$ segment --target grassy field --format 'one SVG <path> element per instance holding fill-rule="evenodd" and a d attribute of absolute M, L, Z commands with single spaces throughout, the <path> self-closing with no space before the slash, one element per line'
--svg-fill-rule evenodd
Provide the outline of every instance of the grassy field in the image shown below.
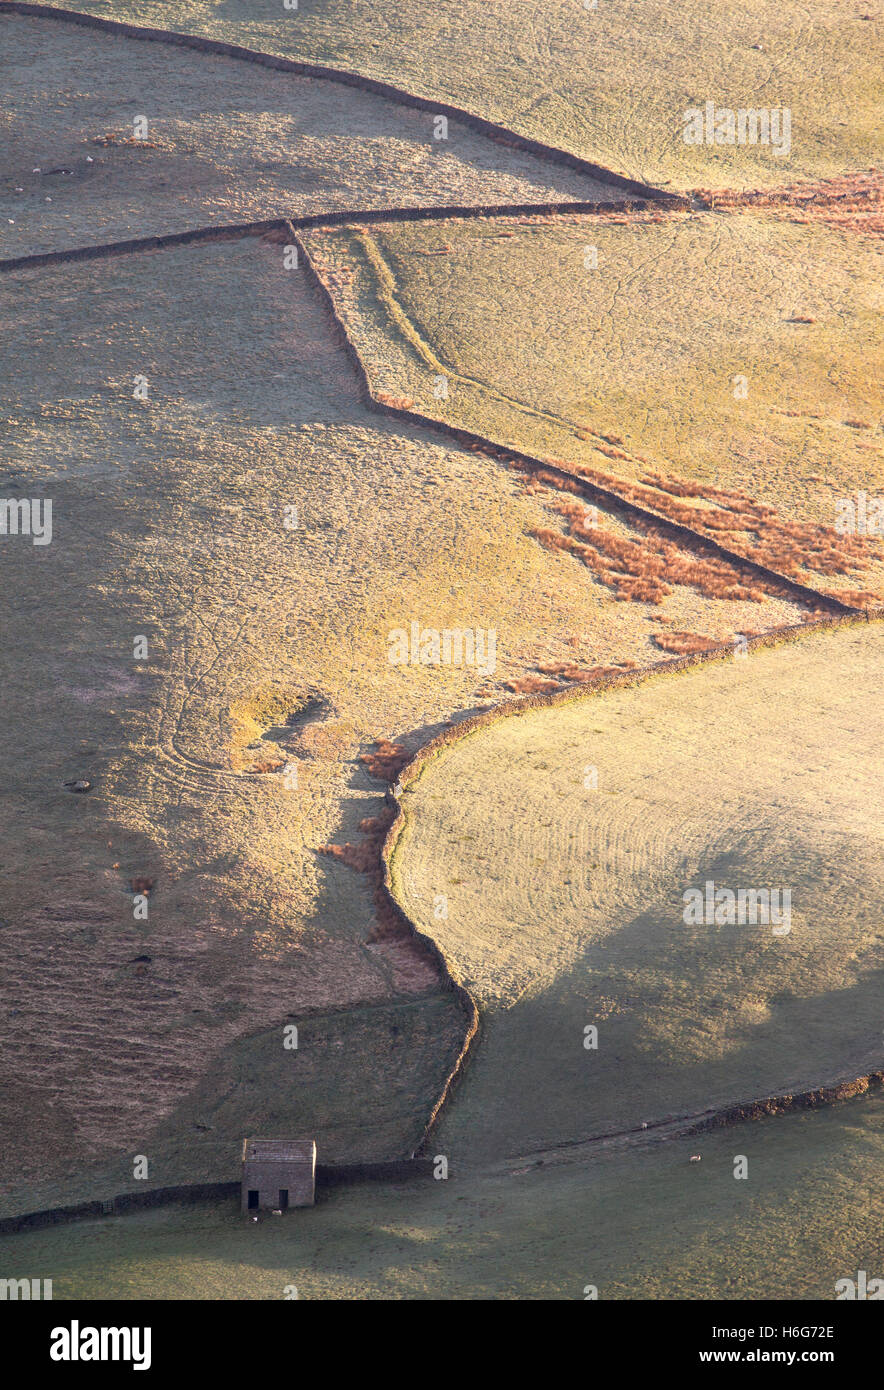
<path fill-rule="evenodd" d="M 869 734 L 875 719 L 884 631 L 878 624 L 804 636 L 799 641 L 500 721 L 474 732 L 432 758 L 404 793 L 405 823 L 390 864 L 395 895 L 423 930 L 433 932 L 453 971 L 480 1003 L 481 1031 L 464 1079 L 442 1116 L 435 1144 L 459 1157 L 485 1161 L 771 1094 L 791 1093 L 878 1068 L 884 1060 L 879 1022 L 884 943 L 880 920 L 882 824 L 874 793 L 882 768 Z M 684 923 L 684 892 L 712 880 L 718 888 L 789 888 L 792 912 L 784 935 L 761 923 Z M 598 1028 L 597 1048 L 583 1046 L 586 1026 Z"/>
<path fill-rule="evenodd" d="M 841 501 L 882 487 L 880 278 L 883 265 L 880 239 L 819 220 L 800 222 L 769 211 L 650 213 L 344 229 L 309 233 L 308 244 L 329 271 L 329 284 L 379 393 L 412 400 L 421 411 L 550 459 L 560 459 L 641 502 L 817 588 L 884 594 L 884 552 L 879 537 L 837 537 Z M 833 567 L 830 540 L 842 554 Z"/>
<path fill-rule="evenodd" d="M 327 842 L 360 842 L 360 823 L 381 809 L 381 786 L 358 759 L 382 736 L 411 747 L 451 716 L 498 697 L 541 665 L 646 663 L 659 657 L 646 605 L 619 602 L 589 571 L 539 546 L 530 534 L 548 520 L 548 507 L 505 467 L 368 412 L 317 290 L 284 264 L 281 247 L 253 239 L 6 274 L 0 282 L 2 329 L 7 350 L 5 495 L 53 500 L 52 544 L 10 537 L 1 554 L 8 618 L 1 672 L 9 708 L 28 713 L 3 757 L 1 935 L 5 999 L 0 1045 L 23 1080 L 3 1097 L 5 1210 L 121 1188 L 135 1152 L 151 1155 L 157 1184 L 230 1175 L 231 1155 L 253 1115 L 315 1116 L 325 1159 L 410 1152 L 419 1114 L 429 1115 L 464 1025 L 459 1009 L 439 1002 L 439 973 L 420 951 L 379 931 L 367 878 L 317 852 Z M 369 1102 L 358 1018 L 300 1070 L 336 1077 L 319 1109 L 292 1082 L 292 1055 L 282 1050 L 282 1022 L 419 999 L 437 1012 L 432 1039 L 414 1018 L 416 1094 L 383 1038 L 378 1044 L 378 1086 L 390 1085 L 389 1103 Z M 490 675 L 468 665 L 391 665 L 389 633 L 411 623 L 497 632 L 496 668 Z M 785 601 L 710 600 L 684 586 L 667 602 L 678 623 L 696 628 L 796 621 L 801 611 Z M 248 1039 L 276 1060 L 214 1113 L 203 1077 L 231 1089 Z M 151 880 L 148 921 L 134 920 L 133 882 Z M 91 780 L 88 795 L 71 794 L 65 781 Z M 146 660 L 134 658 L 137 636 L 148 638 Z"/>
<path fill-rule="evenodd" d="M 595 1285 L 599 1299 L 834 1299 L 837 1279 L 880 1273 L 882 1262 L 884 1103 L 878 1094 L 820 1112 L 760 1122 L 694 1138 L 608 1151 L 466 1173 L 453 1169 L 448 1180 L 333 1190 L 317 1207 L 252 1224 L 233 1209 L 171 1208 L 0 1239 L 0 1264 L 11 1276 L 52 1278 L 54 1298 L 290 1299 L 293 1284 L 300 1299 L 584 1299 L 587 1285 Z M 748 1158 L 748 1178 L 734 1180 L 734 1158 Z M 699 1150 L 702 1163 L 688 1161 Z"/>
<path fill-rule="evenodd" d="M 695 194 L 686 209 L 362 225 L 355 209 L 622 198 L 613 186 L 481 137 L 456 118 L 440 142 L 430 110 L 220 56 L 0 11 L 3 79 L 0 259 L 215 225 L 354 209 L 352 225 L 307 233 L 292 266 L 286 232 L 16 270 L 0 274 L 4 638 L 0 682 L 14 735 L 0 751 L 0 1064 L 0 1215 L 143 1189 L 132 1160 L 148 1157 L 148 1187 L 237 1178 L 244 1134 L 313 1134 L 321 1164 L 407 1157 L 420 1145 L 473 1018 L 429 944 L 409 931 L 380 892 L 380 845 L 395 812 L 385 789 L 424 740 L 478 709 L 723 642 L 734 658 L 488 724 L 435 757 L 409 784 L 391 870 L 396 897 L 478 1003 L 480 1034 L 426 1149 L 451 1160 L 451 1178 L 323 1190 L 316 1208 L 245 1222 L 234 1206 L 170 1208 L 22 1234 L 0 1242 L 0 1275 L 53 1278 L 56 1298 L 331 1298 L 584 1298 L 821 1298 L 860 1269 L 881 1275 L 883 1094 L 689 1137 L 683 1117 L 771 1093 L 800 1091 L 881 1068 L 881 767 L 875 737 L 884 629 L 874 621 L 743 654 L 741 638 L 809 620 L 826 590 L 861 608 L 884 596 L 884 548 L 875 536 L 833 529 L 846 501 L 882 492 L 880 328 L 884 185 L 872 165 L 883 0 L 825 0 L 819 5 L 647 0 L 458 0 L 440 7 L 397 0 L 84 1 L 90 13 L 195 33 L 357 71 L 463 107 L 631 177 Z M 684 922 L 683 893 L 712 879 L 718 887 L 791 890 L 790 929 Z M 790 108 L 792 148 L 684 143 L 685 109 Z M 580 482 L 450 441 L 443 422 L 555 462 L 608 491 L 594 507 Z M 46 545 L 5 523 L 52 506 Z M 440 632 L 476 635 L 481 654 L 439 655 Z M 703 545 L 711 539 L 760 562 L 762 573 Z M 423 414 L 425 426 L 379 412 L 378 403 Z M 375 400 L 366 399 L 348 347 L 361 357 Z"/>
<path fill-rule="evenodd" d="M 881 65 L 881 0 L 825 0 L 811 8 L 793 0 L 772 7 L 763 0 L 682 0 L 676 9 L 666 0 L 600 0 L 592 11 L 577 0 L 460 0 L 440 6 L 410 4 L 407 0 L 301 0 L 297 10 L 285 12 L 276 0 L 153 0 L 147 5 L 124 0 L 85 0 L 76 7 L 107 18 L 201 34 L 272 52 L 346 67 L 464 107 L 635 178 L 680 188 L 768 186 L 866 167 L 880 157 L 875 132 Z M 792 113 L 791 151 L 785 157 L 769 145 L 687 145 L 683 141 L 684 112 L 709 100 L 724 108 L 789 108 Z"/>
<path fill-rule="evenodd" d="M 0 14 L 1 71 L 6 97 L 0 123 L 5 156 L 0 178 L 0 256 L 5 258 L 203 226 L 332 211 L 339 208 L 587 200 L 611 197 L 610 187 L 491 141 L 452 121 L 445 143 L 434 140 L 432 117 L 368 93 L 205 55 L 54 22 Z M 144 115 L 148 123 L 144 140 L 133 139 L 135 117 Z"/>

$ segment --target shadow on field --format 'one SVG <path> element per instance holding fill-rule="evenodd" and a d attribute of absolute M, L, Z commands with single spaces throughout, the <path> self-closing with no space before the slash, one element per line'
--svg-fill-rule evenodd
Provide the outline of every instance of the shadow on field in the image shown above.
<path fill-rule="evenodd" d="M 586 948 L 578 960 L 535 993 L 527 992 L 508 1009 L 482 1011 L 482 1028 L 463 1081 L 441 1121 L 439 1142 L 450 1152 L 488 1160 L 600 1135 L 743 1101 L 815 1088 L 846 1075 L 857 1076 L 882 1064 L 880 1004 L 884 975 L 875 946 L 875 886 L 879 872 L 877 846 L 850 835 L 831 836 L 824 854 L 801 833 L 781 834 L 766 853 L 762 837 L 726 854 L 716 852 L 688 882 L 702 886 L 706 878 L 733 885 L 792 883 L 792 932 L 779 938 L 765 925 L 684 925 L 680 893 L 613 929 L 610 935 Z M 584 1048 L 585 1026 L 598 1028 L 597 1048 Z"/>

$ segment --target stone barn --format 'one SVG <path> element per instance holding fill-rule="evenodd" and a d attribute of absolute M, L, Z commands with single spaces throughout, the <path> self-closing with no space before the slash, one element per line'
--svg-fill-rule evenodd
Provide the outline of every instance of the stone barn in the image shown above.
<path fill-rule="evenodd" d="M 243 1146 L 242 1211 L 256 1211 L 260 1209 L 285 1210 L 289 1207 L 314 1204 L 316 1149 L 315 1140 L 246 1138 Z"/>

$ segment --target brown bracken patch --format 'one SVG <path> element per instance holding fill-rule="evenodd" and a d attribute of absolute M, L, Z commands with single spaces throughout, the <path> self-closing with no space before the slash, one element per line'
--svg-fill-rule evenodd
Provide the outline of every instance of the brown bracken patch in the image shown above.
<path fill-rule="evenodd" d="M 866 590 L 839 590 L 836 595 L 843 601 L 857 608 L 870 608 L 881 604 L 883 600 L 880 595 Z"/>
<path fill-rule="evenodd" d="M 364 818 L 359 823 L 358 829 L 364 837 L 361 842 L 319 846 L 319 852 L 334 858 L 368 877 L 372 885 L 375 921 L 369 938 L 371 942 L 407 938 L 412 935 L 407 921 L 395 911 L 384 888 L 382 850 L 387 833 L 397 814 L 396 807 L 385 807 L 376 815 Z"/>
<path fill-rule="evenodd" d="M 359 761 L 363 763 L 372 777 L 393 784 L 398 778 L 399 773 L 409 760 L 410 755 L 403 746 L 385 739 L 379 739 L 373 752 L 360 755 Z"/>
<path fill-rule="evenodd" d="M 697 190 L 697 197 L 707 205 L 719 211 L 762 208 L 797 223 L 820 222 L 843 230 L 876 235 L 884 234 L 884 174 L 877 168 L 860 172 L 852 172 L 814 182 L 803 182 L 784 188 L 740 192 L 733 190 Z"/>
<path fill-rule="evenodd" d="M 573 662 L 554 662 L 538 663 L 535 669 L 540 675 L 528 675 L 507 680 L 502 683 L 502 688 L 512 693 L 521 694 L 547 694 L 573 684 L 589 684 L 603 677 L 623 669 L 635 669 L 636 662 L 625 661 L 615 665 L 588 667 L 582 667 Z"/>
<path fill-rule="evenodd" d="M 376 399 L 381 403 L 391 408 L 402 410 L 409 410 L 413 408 L 414 404 L 414 398 L 407 396 L 398 396 L 385 392 L 376 392 Z"/>
<path fill-rule="evenodd" d="M 510 679 L 503 682 L 503 689 L 516 694 L 534 694 L 549 693 L 560 688 L 560 683 L 555 680 L 542 679 L 541 677 L 528 675 L 527 676 Z"/>
<path fill-rule="evenodd" d="M 722 645 L 721 641 L 707 636 L 681 631 L 674 631 L 663 633 L 654 633 L 653 638 L 656 645 L 662 650 L 680 655 L 696 653 L 711 650 Z"/>
<path fill-rule="evenodd" d="M 784 521 L 773 508 L 739 492 L 650 472 L 635 483 L 584 465 L 550 461 L 578 475 L 572 480 L 542 469 L 523 475 L 528 493 L 547 488 L 560 493 L 579 493 L 581 476 L 652 512 L 688 528 L 701 539 L 720 541 L 724 532 L 728 550 L 796 582 L 810 582 L 808 574 L 849 575 L 861 570 L 874 552 L 868 539 L 844 534 L 827 525 Z M 530 532 L 547 549 L 567 551 L 593 571 L 621 599 L 658 604 L 678 585 L 689 586 L 707 598 L 761 601 L 767 596 L 788 597 L 785 587 L 763 576 L 749 575 L 722 556 L 694 552 L 669 538 L 652 520 L 640 519 L 631 522 L 641 539 L 619 536 L 598 523 L 597 513 L 587 505 L 564 499 L 552 505 L 566 520 L 565 533 L 542 527 Z"/>

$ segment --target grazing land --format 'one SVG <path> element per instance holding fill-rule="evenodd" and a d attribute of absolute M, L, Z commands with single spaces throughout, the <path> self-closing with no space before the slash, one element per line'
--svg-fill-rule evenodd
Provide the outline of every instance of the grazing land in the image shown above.
<path fill-rule="evenodd" d="M 428 762 L 402 795 L 405 823 L 391 858 L 393 889 L 422 930 L 434 932 L 453 973 L 479 1001 L 482 1027 L 465 1080 L 442 1115 L 436 1143 L 462 1158 L 489 1160 L 768 1096 L 797 1093 L 880 1065 L 878 1013 L 884 968 L 884 936 L 880 921 L 882 820 L 873 790 L 883 771 L 870 733 L 878 700 L 884 629 L 862 623 L 635 684 L 499 720 L 462 738 Z M 712 880 L 718 888 L 787 888 L 791 906 L 786 922 L 685 922 L 685 893 Z M 585 1027 L 597 1028 L 597 1045 L 586 1049 Z"/>
<path fill-rule="evenodd" d="M 817 589 L 884 595 L 884 550 L 879 536 L 839 536 L 840 505 L 862 491 L 875 496 L 884 483 L 881 440 L 882 378 L 881 291 L 884 243 L 853 225 L 831 226 L 820 219 L 793 223 L 782 211 L 734 210 L 723 212 L 625 211 L 600 215 L 333 229 L 307 235 L 379 393 L 414 400 L 416 410 L 565 466 Z"/>
<path fill-rule="evenodd" d="M 23 1234 L 0 1243 L 6 1267 L 53 1270 L 55 1298 L 282 1299 L 294 1284 L 300 1299 L 585 1299 L 588 1284 L 597 1287 L 599 1299 L 833 1299 L 836 1280 L 882 1267 L 881 1212 L 884 1205 L 884 1102 L 877 1093 L 833 1109 L 766 1120 L 702 1137 L 582 1156 L 534 1158 L 447 1180 L 336 1189 L 315 1208 L 286 1218 L 245 1224 L 233 1204 L 216 1210 L 179 1207 Z M 750 1179 L 734 1181 L 734 1156 L 748 1157 Z M 703 1162 L 689 1163 L 699 1147 Z"/>
<path fill-rule="evenodd" d="M 880 700 L 884 582 L 880 293 L 884 192 L 873 136 L 880 0 L 784 4 L 463 0 L 441 6 L 384 0 L 86 2 L 88 14 L 253 47 L 267 62 L 11 9 L 0 1 L 3 163 L 0 173 L 1 686 L 9 733 L 0 750 L 0 1069 L 0 1218 L 170 1186 L 237 1180 L 244 1135 L 315 1136 L 321 1168 L 430 1157 L 449 1173 L 319 1188 L 317 1207 L 246 1223 L 232 1205 L 166 1207 L 3 1235 L 0 1268 L 45 1270 L 59 1298 L 286 1298 L 392 1298 L 827 1299 L 858 1270 L 881 1273 L 882 1147 Z M 791 149 L 683 141 L 683 111 L 704 105 L 792 108 Z M 777 894 L 772 919 L 716 917 L 714 891 Z M 273 56 L 345 68 L 342 79 L 272 65 Z M 712 915 L 687 917 L 692 892 Z"/>
<path fill-rule="evenodd" d="M 536 683 L 558 686 L 563 678 L 537 672 L 653 662 L 660 656 L 646 608 L 618 601 L 589 571 L 532 539 L 548 513 L 510 468 L 369 412 L 319 291 L 300 270 L 285 270 L 281 245 L 254 237 L 124 257 L 8 272 L 0 282 L 9 364 L 7 425 L 17 461 L 3 479 L 10 495 L 52 497 L 54 541 L 45 548 L 19 536 L 1 552 L 10 617 L 2 670 L 9 706 L 29 712 L 5 767 L 2 950 L 8 1002 L 1 1045 L 28 1077 L 4 1098 L 6 1210 L 39 1205 L 48 1184 L 69 1200 L 99 1180 L 105 1192 L 127 1187 L 131 1152 L 152 1152 L 157 1184 L 227 1176 L 240 1136 L 262 1115 L 315 1126 L 328 1159 L 400 1157 L 417 1144 L 464 1035 L 464 1020 L 431 959 L 411 941 L 384 936 L 367 878 L 319 849 L 360 840 L 360 823 L 383 813 L 383 786 L 360 760 L 382 736 L 412 748 L 447 719 Z M 436 629 L 469 627 L 497 632 L 496 667 L 391 665 L 389 632 L 414 621 Z M 666 601 L 677 628 L 739 630 L 749 620 L 775 626 L 801 619 L 801 606 L 784 599 L 714 601 L 684 584 Z M 284 1051 L 282 1026 L 315 1013 L 338 1020 L 320 1050 Z M 366 1089 L 365 1018 L 377 1025 L 375 1092 Z M 133 883 L 149 881 L 148 920 L 133 919 Z M 392 1037 L 412 1038 L 415 1071 L 404 1073 Z M 414 1001 L 424 1000 L 434 1019 L 431 1038 Z M 64 785 L 80 778 L 94 785 L 80 796 Z M 135 659 L 135 638 L 147 637 L 147 659 Z M 135 398 L 135 377 L 146 379 L 147 400 Z M 361 1012 L 396 1005 L 402 1016 Z M 266 1061 L 249 1069 L 255 1047 Z"/>
<path fill-rule="evenodd" d="M 189 32 L 279 54 L 344 67 L 463 107 L 639 180 L 676 187 L 769 187 L 790 180 L 832 176 L 881 159 L 877 131 L 881 65 L 881 0 L 822 0 L 810 8 L 796 0 L 771 5 L 762 0 L 679 0 L 599 0 L 596 9 L 575 0 L 465 0 L 438 6 L 395 0 L 300 0 L 298 10 L 287 12 L 274 0 L 153 0 L 148 9 L 129 0 L 85 0 L 78 8 L 102 17 Z M 724 108 L 785 107 L 793 111 L 792 146 L 786 158 L 769 145 L 686 145 L 683 114 L 708 100 Z"/>
<path fill-rule="evenodd" d="M 3 258 L 218 225 L 355 208 L 588 201 L 611 198 L 611 186 L 498 143 L 452 121 L 447 142 L 434 140 L 432 116 L 371 93 L 233 60 L 51 21 L 0 14 L 4 58 L 0 71 L 6 96 L 0 127 L 5 153 L 0 175 L 0 254 Z M 142 115 L 147 123 L 143 138 L 135 138 L 135 121 Z"/>

